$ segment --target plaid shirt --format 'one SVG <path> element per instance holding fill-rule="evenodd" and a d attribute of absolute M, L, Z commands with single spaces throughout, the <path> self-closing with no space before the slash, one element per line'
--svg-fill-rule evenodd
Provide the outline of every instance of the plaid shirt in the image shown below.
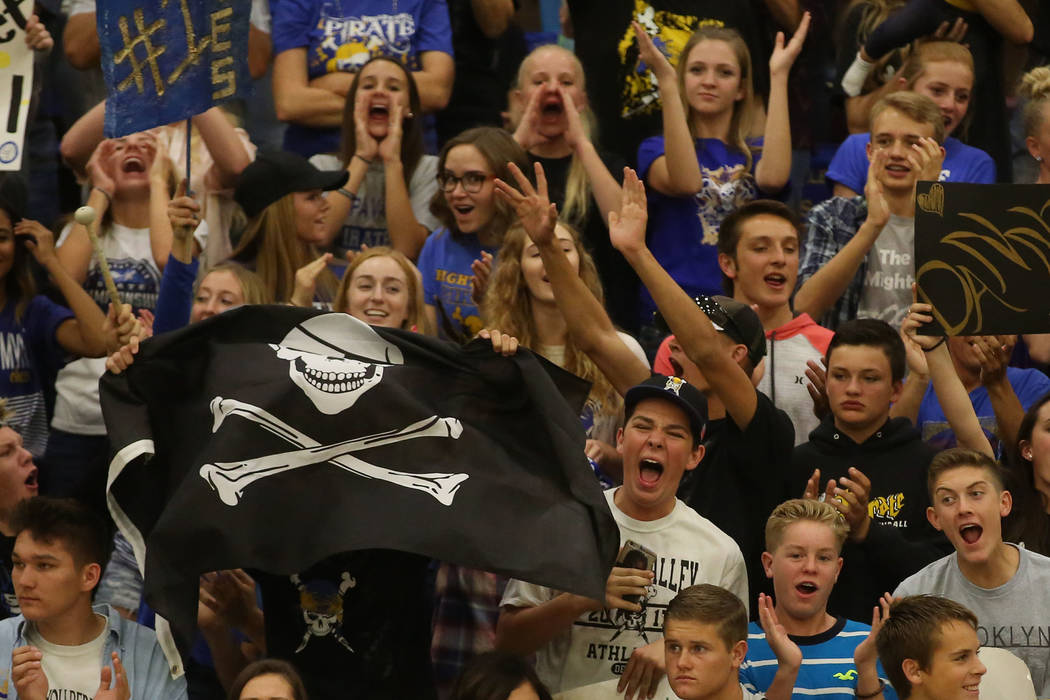
<path fill-rule="evenodd" d="M 802 258 L 800 262 L 797 287 L 801 286 L 845 247 L 866 219 L 867 213 L 866 201 L 861 195 L 853 198 L 836 197 L 819 203 L 810 210 L 807 219 L 807 230 Z M 817 321 L 822 326 L 835 330 L 840 323 L 856 318 L 867 267 L 867 256 L 865 256 L 853 278 L 833 308 Z"/>
<path fill-rule="evenodd" d="M 443 562 L 438 569 L 435 584 L 434 614 L 431 653 L 438 696 L 443 699 L 450 696 L 453 683 L 470 659 L 494 648 L 496 626 L 500 610 L 500 602 L 508 579 L 499 575 L 449 564 Z"/>

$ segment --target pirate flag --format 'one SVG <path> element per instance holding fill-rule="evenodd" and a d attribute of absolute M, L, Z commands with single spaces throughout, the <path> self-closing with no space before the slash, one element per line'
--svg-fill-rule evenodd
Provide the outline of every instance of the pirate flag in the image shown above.
<path fill-rule="evenodd" d="M 101 380 L 102 409 L 115 454 L 110 468 L 108 501 L 112 515 L 132 545 L 144 573 L 147 601 L 169 624 L 182 650 L 195 632 L 199 573 L 244 566 L 279 574 L 293 574 L 334 553 L 365 548 L 398 549 L 601 599 L 618 547 L 618 530 L 584 455 L 584 437 L 578 416 L 588 385 L 526 351 L 505 359 L 481 341 L 463 348 L 414 333 L 371 327 L 347 315 L 287 307 L 240 308 L 145 343 L 129 372 Z"/>

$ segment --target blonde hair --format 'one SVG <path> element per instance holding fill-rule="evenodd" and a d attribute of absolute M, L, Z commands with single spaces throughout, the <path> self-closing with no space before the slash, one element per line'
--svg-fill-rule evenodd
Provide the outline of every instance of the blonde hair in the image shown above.
<path fill-rule="evenodd" d="M 538 332 L 532 312 L 532 297 L 527 291 L 521 268 L 521 256 L 530 241 L 520 223 L 509 228 L 496 258 L 493 271 L 480 306 L 481 314 L 487 328 L 496 328 L 517 338 L 523 347 L 538 350 Z M 588 404 L 597 412 L 613 414 L 622 410 L 622 401 L 606 377 L 586 354 L 578 349 L 570 334 L 566 339 L 562 368 L 592 383 Z M 579 260 L 579 274 L 582 281 L 599 302 L 603 302 L 604 296 L 594 261 L 584 247 L 579 234 L 572 226 L 559 221 L 558 225 L 571 235 Z"/>
<path fill-rule="evenodd" d="M 193 290 L 195 296 L 202 282 L 211 274 L 217 272 L 229 272 L 236 278 L 240 286 L 243 299 L 245 305 L 255 305 L 272 303 L 272 299 L 260 276 L 243 265 L 232 260 L 226 260 L 208 269 L 206 273 L 198 278 L 194 285 Z"/>
<path fill-rule="evenodd" d="M 581 159 L 574 153 L 571 158 L 560 216 L 578 226 L 582 226 L 588 210 L 592 194 L 590 182 Z M 548 44 L 537 47 L 524 58 L 519 67 L 515 89 L 520 91 L 528 81 L 528 66 L 531 60 L 541 52 L 560 53 L 570 59 L 582 93 L 586 96 L 586 81 L 582 64 L 573 52 L 555 44 Z M 584 105 L 580 115 L 584 133 L 591 140 L 596 130 L 596 123 L 589 105 Z"/>
<path fill-rule="evenodd" d="M 1050 67 L 1042 66 L 1029 71 L 1022 78 L 1018 93 L 1027 100 L 1023 112 L 1024 127 L 1026 136 L 1031 136 L 1038 132 L 1047 119 L 1045 107 L 1050 101 Z"/>
<path fill-rule="evenodd" d="M 418 270 L 404 254 L 387 246 L 375 246 L 355 255 L 347 268 L 339 285 L 332 310 L 349 314 L 348 295 L 355 271 L 367 260 L 379 257 L 389 257 L 397 263 L 406 276 L 409 304 L 405 319 L 401 327 L 405 329 L 415 328 L 421 332 L 428 333 L 424 311 L 424 302 L 422 284 Z"/>
<path fill-rule="evenodd" d="M 942 114 L 936 104 L 927 96 L 912 92 L 896 92 L 881 98 L 872 108 L 870 114 L 870 121 L 872 128 L 879 116 L 888 109 L 893 109 L 908 118 L 918 123 L 931 124 L 934 130 L 933 136 L 938 144 L 943 144 L 946 136 L 946 132 Z"/>
<path fill-rule="evenodd" d="M 836 508 L 830 504 L 812 499 L 791 499 L 776 507 L 767 520 L 765 531 L 766 550 L 774 553 L 781 543 L 785 532 L 789 526 L 802 521 L 810 521 L 826 525 L 831 530 L 840 552 L 849 532 L 849 525 L 839 514 Z"/>
<path fill-rule="evenodd" d="M 684 86 L 689 54 L 695 46 L 704 41 L 720 41 L 726 43 L 734 53 L 740 72 L 740 86 L 744 97 L 734 102 L 727 143 L 745 156 L 745 168 L 736 172 L 732 179 L 740 179 L 750 174 L 754 161 L 752 151 L 748 144 L 755 99 L 753 90 L 751 57 L 747 46 L 740 34 L 734 28 L 711 26 L 703 26 L 692 35 L 683 48 L 675 68 L 677 76 L 681 101 L 688 118 L 690 131 L 694 139 L 698 136 L 692 120 L 693 109 L 689 102 Z"/>
<path fill-rule="evenodd" d="M 272 300 L 278 303 L 286 303 L 290 300 L 295 287 L 295 276 L 298 269 L 317 258 L 319 254 L 315 247 L 300 240 L 296 230 L 296 215 L 294 203 L 294 193 L 289 193 L 267 207 L 255 217 L 249 220 L 247 227 L 236 249 L 231 254 L 230 259 L 254 269 Z M 317 294 L 322 300 L 331 301 L 338 285 L 335 275 L 327 268 L 317 277 Z"/>

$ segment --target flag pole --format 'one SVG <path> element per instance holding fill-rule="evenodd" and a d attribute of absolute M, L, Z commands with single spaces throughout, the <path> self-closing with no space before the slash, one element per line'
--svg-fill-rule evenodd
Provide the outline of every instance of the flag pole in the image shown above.
<path fill-rule="evenodd" d="M 192 128 L 192 117 L 188 117 L 186 121 L 186 196 L 192 196 L 191 179 L 191 160 Z"/>

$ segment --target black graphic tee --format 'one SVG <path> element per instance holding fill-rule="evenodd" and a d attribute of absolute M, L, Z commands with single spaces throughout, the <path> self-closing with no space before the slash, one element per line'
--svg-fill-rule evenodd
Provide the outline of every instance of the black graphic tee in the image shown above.
<path fill-rule="evenodd" d="M 434 691 L 429 656 L 429 613 L 425 592 L 426 558 L 389 550 L 365 550 L 333 556 L 298 574 L 289 576 L 256 573 L 262 592 L 268 654 L 292 662 L 302 675 L 310 700 L 372 698 L 434 698 Z"/>

